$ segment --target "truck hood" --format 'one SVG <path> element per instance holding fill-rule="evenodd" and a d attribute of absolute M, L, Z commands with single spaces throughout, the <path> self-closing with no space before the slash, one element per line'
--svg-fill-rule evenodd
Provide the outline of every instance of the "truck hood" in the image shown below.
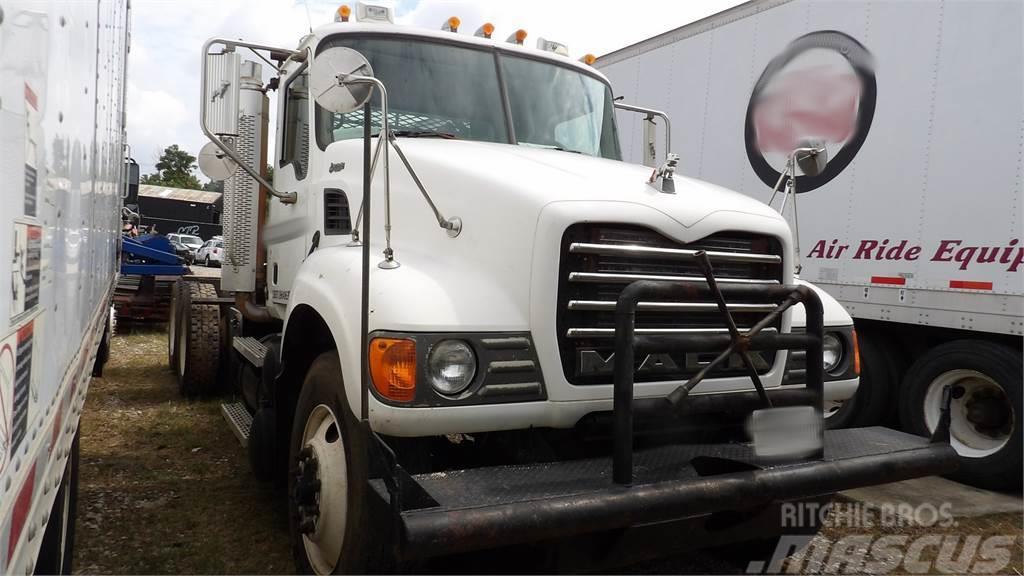
<path fill-rule="evenodd" d="M 515 189 L 510 191 L 521 199 L 542 205 L 558 201 L 601 201 L 634 202 L 657 209 L 688 229 L 714 212 L 731 211 L 780 220 L 778 213 L 759 201 L 716 185 L 679 175 L 674 176 L 676 194 L 665 194 L 647 184 L 653 169 L 644 166 L 562 151 L 524 146 L 452 140 L 404 138 L 400 140 L 400 145 L 415 169 L 422 177 L 429 193 L 434 194 L 431 183 L 443 179 L 464 177 L 465 182 L 488 182 L 491 189 L 496 185 Z M 402 169 L 393 162 L 392 174 Z"/>

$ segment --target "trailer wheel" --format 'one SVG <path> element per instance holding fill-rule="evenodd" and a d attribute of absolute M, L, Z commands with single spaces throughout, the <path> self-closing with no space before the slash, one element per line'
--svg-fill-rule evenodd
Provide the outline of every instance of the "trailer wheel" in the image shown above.
<path fill-rule="evenodd" d="M 176 370 L 179 352 L 178 343 L 178 327 L 180 323 L 182 292 L 187 290 L 187 282 L 183 280 L 178 280 L 172 284 L 170 309 L 168 319 L 168 366 L 172 371 Z"/>
<path fill-rule="evenodd" d="M 35 574 L 56 574 L 67 575 L 72 573 L 72 565 L 78 493 L 79 445 L 80 432 L 76 432 L 62 479 L 51 510 L 38 557 L 38 562 L 34 570 Z"/>
<path fill-rule="evenodd" d="M 1022 403 L 1022 357 L 1021 352 L 1002 345 L 980 341 L 960 340 L 936 346 L 918 359 L 911 367 L 904 382 L 900 403 L 901 419 L 906 430 L 922 435 L 928 435 L 934 430 L 940 415 L 943 387 L 953 385 L 956 393 L 951 403 L 950 441 L 960 456 L 960 468 L 948 477 L 979 487 L 991 489 L 1019 488 L 1022 484 L 1022 435 L 1020 407 Z"/>
<path fill-rule="evenodd" d="M 181 291 L 181 314 L 178 329 L 178 380 L 180 393 L 186 397 L 195 397 L 201 394 L 216 391 L 219 361 L 220 335 L 220 319 L 219 306 L 215 304 L 193 304 L 192 299 L 217 297 L 216 289 L 212 285 L 195 282 L 187 282 L 187 290 Z"/>
<path fill-rule="evenodd" d="M 366 442 L 356 419 L 348 407 L 337 352 L 331 351 L 322 354 L 314 361 L 306 375 L 298 400 L 292 428 L 288 465 L 289 523 L 293 554 L 298 572 L 303 574 L 366 573 L 370 556 L 369 547 L 381 544 L 369 532 L 367 463 Z"/>
<path fill-rule="evenodd" d="M 112 308 L 107 315 L 102 336 L 97 351 L 91 375 L 94 377 L 102 377 L 104 367 L 109 359 L 112 334 L 113 335 L 114 313 Z"/>
<path fill-rule="evenodd" d="M 860 381 L 856 394 L 829 414 L 826 423 L 829 429 L 873 426 L 881 424 L 895 399 L 893 393 L 898 376 L 898 369 L 890 354 L 885 351 L 883 339 L 871 333 L 865 334 L 858 331 L 859 349 L 862 362 Z"/>

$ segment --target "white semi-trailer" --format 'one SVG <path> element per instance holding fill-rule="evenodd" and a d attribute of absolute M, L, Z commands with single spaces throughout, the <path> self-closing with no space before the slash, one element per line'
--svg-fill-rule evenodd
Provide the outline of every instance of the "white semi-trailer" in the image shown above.
<path fill-rule="evenodd" d="M 129 9 L 125 1 L 0 2 L 0 277 L 5 282 L 0 292 L 0 574 L 70 574 L 77 497 L 79 421 L 91 375 L 100 373 L 109 350 L 112 293 L 118 268 L 121 201 L 125 171 L 124 130 L 125 73 L 129 36 Z"/>
<path fill-rule="evenodd" d="M 654 552 L 779 536 L 781 502 L 828 499 L 836 490 L 949 471 L 957 459 L 941 426 L 931 441 L 880 427 L 823 431 L 825 401 L 848 399 L 857 386 L 858 360 L 853 322 L 837 303 L 794 277 L 792 237 L 783 217 L 762 203 L 714 185 L 675 174 L 671 159 L 654 169 L 622 161 L 614 107 L 657 116 L 657 112 L 616 102 L 606 77 L 552 41 L 527 48 L 523 29 L 498 40 L 490 23 L 467 35 L 453 17 L 439 30 L 397 27 L 387 6 L 361 2 L 289 48 L 212 38 L 202 52 L 201 128 L 211 141 L 199 157 L 208 175 L 224 178 L 224 259 L 220 286 L 183 280 L 176 286 L 168 353 L 185 394 L 204 393 L 231 381 L 239 401 L 223 406 L 258 475 L 286 482 L 292 542 L 299 571 L 323 573 L 400 567 L 430 557 L 556 540 L 575 565 L 641 558 Z M 277 126 L 268 126 L 269 91 L 277 90 Z M 599 534 L 606 545 L 578 547 L 579 540 Z M 273 183 L 260 174 L 267 163 L 274 164 Z M 276 154 L 266 159 L 268 138 L 276 138 Z"/>
<path fill-rule="evenodd" d="M 1022 242 L 1022 159 L 1024 152 L 1024 48 L 1021 1 L 845 2 L 757 0 L 600 57 L 595 64 L 627 100 L 640 100 L 670 112 L 674 141 L 679 143 L 679 171 L 768 202 L 791 149 L 808 139 L 825 144 L 830 160 L 821 175 L 799 175 L 786 215 L 797 218 L 800 274 L 838 299 L 855 318 L 864 366 L 859 393 L 832 418 L 848 426 L 898 421 L 908 431 L 925 434 L 937 424 L 943 386 L 954 385 L 952 443 L 963 459 L 955 478 L 990 488 L 1020 487 L 1022 475 L 1022 334 L 1024 330 L 1024 246 Z M 625 159 L 643 161 L 649 149 L 632 116 L 620 114 Z"/>

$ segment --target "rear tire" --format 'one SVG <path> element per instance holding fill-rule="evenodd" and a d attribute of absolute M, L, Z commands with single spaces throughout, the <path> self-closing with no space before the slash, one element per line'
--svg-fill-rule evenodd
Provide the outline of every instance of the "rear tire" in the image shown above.
<path fill-rule="evenodd" d="M 905 378 L 900 401 L 901 420 L 905 430 L 927 437 L 934 430 L 941 404 L 942 388 L 947 384 L 963 389 L 964 395 L 951 403 L 951 443 L 960 455 L 960 468 L 947 476 L 952 479 L 987 489 L 1019 489 L 1022 484 L 1022 433 L 1020 408 L 1022 404 L 1022 357 L 1021 352 L 999 344 L 972 340 L 959 340 L 933 347 L 912 365 Z"/>
<path fill-rule="evenodd" d="M 79 464 L 79 442 L 80 432 L 76 432 L 72 445 L 62 480 L 49 516 L 34 573 L 39 574 L 56 574 L 67 575 L 72 573 L 72 567 L 79 480 L 78 474 Z"/>
<path fill-rule="evenodd" d="M 181 292 L 181 322 L 178 328 L 178 348 L 179 358 L 177 363 L 179 390 L 182 395 L 189 398 L 216 391 L 219 365 L 220 337 L 220 319 L 219 306 L 215 304 L 193 304 L 192 299 L 217 297 L 216 289 L 212 285 L 195 282 L 187 282 L 187 289 Z"/>
<path fill-rule="evenodd" d="M 371 533 L 368 510 L 369 503 L 368 468 L 365 436 L 347 403 L 337 351 L 321 353 L 307 372 L 298 400 L 292 427 L 288 466 L 288 504 L 291 541 L 297 572 L 302 574 L 343 573 L 366 573 L 372 553 L 369 548 L 384 544 Z M 307 491 L 314 477 L 320 483 L 314 495 Z M 309 506 L 316 501 L 317 517 L 311 514 Z"/>

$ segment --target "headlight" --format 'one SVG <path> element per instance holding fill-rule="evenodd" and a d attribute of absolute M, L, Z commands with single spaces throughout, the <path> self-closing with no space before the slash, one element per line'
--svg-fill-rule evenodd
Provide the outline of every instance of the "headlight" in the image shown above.
<path fill-rule="evenodd" d="M 825 372 L 830 372 L 836 369 L 843 359 L 843 346 L 841 338 L 834 333 L 826 333 L 823 338 L 823 363 Z"/>
<path fill-rule="evenodd" d="M 436 391 L 445 395 L 454 395 L 458 394 L 467 388 L 473 380 L 476 370 L 476 359 L 473 350 L 466 342 L 459 340 L 445 340 L 436 344 L 430 351 L 428 359 L 428 376 L 431 384 Z"/>

